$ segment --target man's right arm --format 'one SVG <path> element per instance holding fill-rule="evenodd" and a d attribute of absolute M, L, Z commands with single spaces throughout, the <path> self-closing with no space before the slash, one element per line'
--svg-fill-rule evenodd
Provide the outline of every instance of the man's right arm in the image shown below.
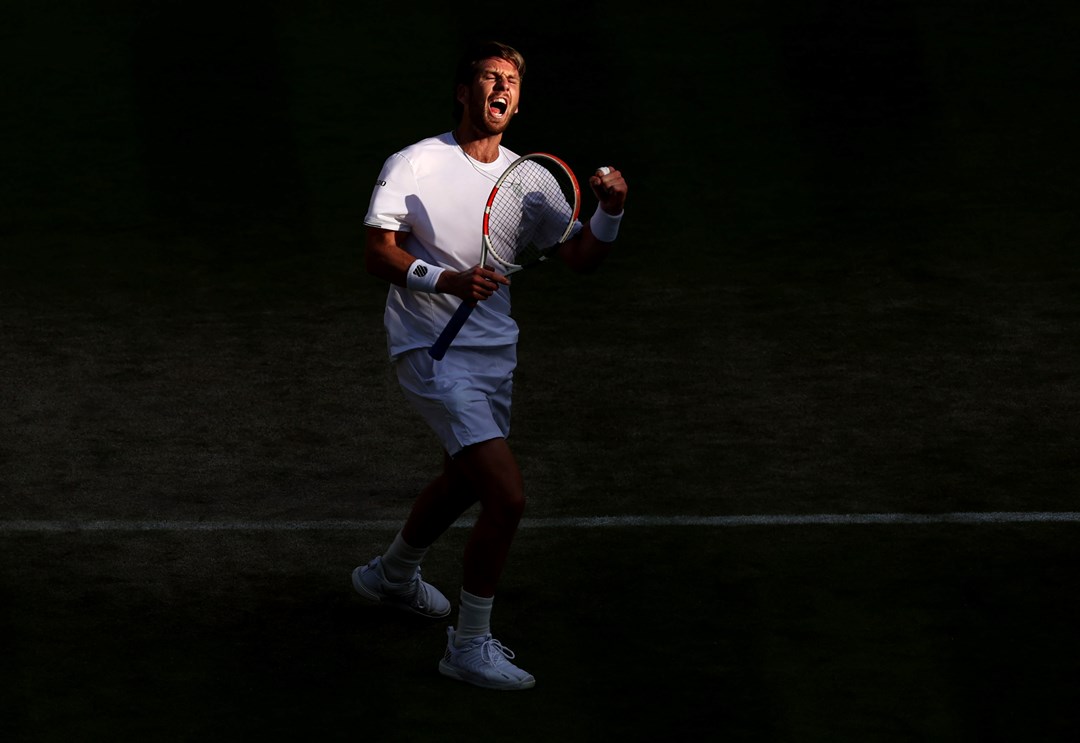
<path fill-rule="evenodd" d="M 365 266 L 368 273 L 376 277 L 402 287 L 406 286 L 406 273 L 415 259 L 404 247 L 408 232 L 382 229 L 368 226 L 366 235 Z"/>
<path fill-rule="evenodd" d="M 409 268 L 417 259 L 404 248 L 408 232 L 390 230 L 368 226 L 366 235 L 365 268 L 369 274 L 401 287 L 407 287 L 406 278 Z M 509 285 L 509 280 L 501 274 L 491 270 L 475 267 L 463 272 L 444 270 L 438 278 L 436 290 L 443 293 L 451 294 L 467 301 L 481 301 L 488 298 L 500 285 Z"/>

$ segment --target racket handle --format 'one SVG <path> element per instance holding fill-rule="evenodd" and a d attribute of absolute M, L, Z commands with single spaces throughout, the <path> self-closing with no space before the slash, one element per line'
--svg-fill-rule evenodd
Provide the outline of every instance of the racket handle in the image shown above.
<path fill-rule="evenodd" d="M 428 351 L 430 356 L 436 360 L 441 360 L 454 339 L 469 317 L 475 306 L 475 302 L 462 302 L 435 342 Z"/>

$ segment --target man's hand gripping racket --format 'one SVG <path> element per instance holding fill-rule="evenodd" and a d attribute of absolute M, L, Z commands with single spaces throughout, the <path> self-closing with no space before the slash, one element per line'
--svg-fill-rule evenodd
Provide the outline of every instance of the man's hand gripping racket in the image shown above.
<path fill-rule="evenodd" d="M 503 277 L 550 258 L 561 243 L 567 240 L 577 219 L 580 207 L 580 189 L 572 170 L 560 158 L 544 153 L 533 153 L 522 157 L 512 163 L 497 181 L 490 194 L 483 214 L 480 268 L 495 268 Z M 441 359 L 469 317 L 478 300 L 474 299 L 461 304 L 429 351 L 434 360 Z"/>

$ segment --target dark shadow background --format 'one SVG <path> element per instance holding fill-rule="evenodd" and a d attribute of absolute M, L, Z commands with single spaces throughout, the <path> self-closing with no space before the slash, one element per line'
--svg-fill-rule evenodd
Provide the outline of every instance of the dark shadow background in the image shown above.
<path fill-rule="evenodd" d="M 362 272 L 362 221 L 374 176 L 393 150 L 450 128 L 452 62 L 465 38 L 494 35 L 518 46 L 529 60 L 522 110 L 505 142 L 515 151 L 556 151 L 582 175 L 607 162 L 622 169 L 632 188 L 619 248 L 601 272 L 582 280 L 555 265 L 515 279 L 515 312 L 523 328 L 512 438 L 530 489 L 529 517 L 997 512 L 1075 514 L 1079 457 L 1080 234 L 1077 215 L 1076 9 L 1056 3 L 886 0 L 667 4 L 638 11 L 610 3 L 417 5 L 329 2 L 19 2 L 0 9 L 0 651 L 4 740 L 475 739 L 552 740 L 1067 740 L 1076 734 L 1077 533 L 1074 522 L 965 525 L 523 530 L 497 606 L 495 628 L 540 681 L 534 693 L 491 697 L 434 673 L 446 630 L 375 612 L 351 595 L 348 572 L 385 546 L 392 529 L 90 530 L 92 522 L 303 522 L 333 519 L 398 521 L 440 460 L 434 440 L 404 408 L 386 362 L 381 316 L 385 287 Z M 453 530 L 434 551 L 424 576 L 455 594 L 465 530 Z"/>

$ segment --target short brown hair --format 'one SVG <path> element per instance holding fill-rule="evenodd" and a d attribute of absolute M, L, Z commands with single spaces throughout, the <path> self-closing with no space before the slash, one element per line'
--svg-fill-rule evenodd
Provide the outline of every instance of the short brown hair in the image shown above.
<path fill-rule="evenodd" d="M 470 85 L 476 72 L 477 64 L 483 60 L 491 58 L 499 58 L 514 64 L 517 69 L 519 81 L 524 81 L 526 65 L 524 57 L 521 53 L 509 45 L 496 41 L 489 40 L 475 43 L 468 47 L 458 60 L 455 72 L 453 104 L 453 118 L 455 122 L 460 122 L 465 108 L 457 99 L 457 85 Z"/>

